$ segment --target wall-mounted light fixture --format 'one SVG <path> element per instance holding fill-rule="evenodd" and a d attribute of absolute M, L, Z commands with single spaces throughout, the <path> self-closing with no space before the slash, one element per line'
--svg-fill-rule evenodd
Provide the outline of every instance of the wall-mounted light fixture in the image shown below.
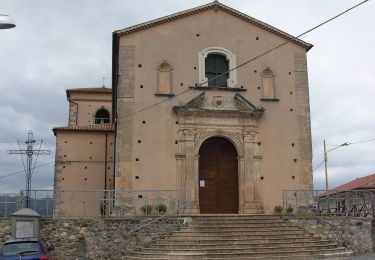
<path fill-rule="evenodd" d="M 6 15 L 0 14 L 0 29 L 7 29 L 14 28 L 16 25 L 14 19 L 12 18 L 8 15 Z"/>

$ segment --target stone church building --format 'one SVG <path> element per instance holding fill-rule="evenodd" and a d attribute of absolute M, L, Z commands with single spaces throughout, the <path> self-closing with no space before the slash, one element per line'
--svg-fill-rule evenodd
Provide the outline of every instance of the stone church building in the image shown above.
<path fill-rule="evenodd" d="M 113 32 L 112 107 L 108 108 L 109 102 L 107 95 L 105 108 L 111 116 L 109 121 L 101 125 L 102 121 L 85 122 L 85 127 L 76 125 L 70 120 L 69 127 L 73 129 L 97 129 L 93 131 L 79 131 L 90 134 L 92 138 L 107 138 L 106 155 L 98 148 L 103 158 L 114 158 L 109 164 L 114 167 L 111 174 L 99 170 L 96 177 L 97 186 L 119 190 L 138 190 L 141 196 L 142 190 L 179 190 L 192 201 L 193 213 L 272 213 L 274 206 L 282 204 L 282 190 L 287 189 L 312 189 L 312 153 L 306 54 L 312 45 L 214 0 L 214 2 Z M 73 133 L 62 128 L 55 128 L 57 143 L 55 189 L 69 189 L 70 183 L 62 184 L 61 180 L 64 170 L 58 160 L 64 160 L 64 143 L 59 135 Z M 86 95 L 98 95 L 92 88 L 91 92 L 80 92 L 81 100 Z M 74 182 L 77 187 L 86 188 L 83 178 Z M 95 109 L 91 109 L 89 113 L 97 113 L 103 105 L 99 104 Z M 70 156 L 78 156 L 86 151 L 78 150 Z M 84 168 L 74 170 L 78 176 Z"/>

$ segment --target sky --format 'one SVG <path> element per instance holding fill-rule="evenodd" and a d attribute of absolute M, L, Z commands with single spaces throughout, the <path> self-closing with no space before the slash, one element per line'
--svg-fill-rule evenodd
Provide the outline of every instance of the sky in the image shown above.
<path fill-rule="evenodd" d="M 9 150 L 18 148 L 18 140 L 22 149 L 29 130 L 33 131 L 37 147 L 43 139 L 42 149 L 51 150 L 51 154 L 40 156 L 36 165 L 45 165 L 34 169 L 32 189 L 53 189 L 55 138 L 51 128 L 68 124 L 68 106 L 65 90 L 69 88 L 98 87 L 104 84 L 110 87 L 111 82 L 112 32 L 123 28 L 210 2 L 201 0 L 179 0 L 147 1 L 113 0 L 109 1 L 95 0 L 0 0 L 0 14 L 7 14 L 15 19 L 17 26 L 12 29 L 0 31 L 0 193 L 17 192 L 25 187 L 25 173 L 15 173 L 23 170 L 22 161 L 20 155 L 9 155 Z M 315 46 L 307 53 L 308 64 L 313 151 L 314 189 L 325 189 L 324 166 L 319 166 L 323 159 L 323 138 L 330 149 L 345 142 L 354 143 L 328 152 L 329 187 L 333 188 L 353 179 L 375 173 L 375 141 L 361 142 L 375 139 L 375 76 L 375 35 L 372 30 L 375 25 L 375 4 L 372 0 L 301 38 Z M 298 35 L 360 2 L 353 0 L 266 0 L 222 0 L 220 2 L 293 35 Z M 2 177 L 13 173 L 10 177 Z"/>

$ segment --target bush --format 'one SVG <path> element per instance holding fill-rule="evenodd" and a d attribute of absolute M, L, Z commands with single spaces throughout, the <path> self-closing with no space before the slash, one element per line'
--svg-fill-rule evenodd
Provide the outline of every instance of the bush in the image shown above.
<path fill-rule="evenodd" d="M 289 205 L 288 205 L 287 209 L 287 213 L 292 213 L 294 210 L 293 206 Z"/>
<path fill-rule="evenodd" d="M 274 211 L 277 213 L 281 213 L 283 209 L 284 208 L 280 205 L 278 205 L 274 207 Z"/>
<path fill-rule="evenodd" d="M 154 207 L 157 212 L 160 213 L 165 213 L 167 210 L 167 206 L 165 205 L 166 204 L 160 203 Z"/>
<path fill-rule="evenodd" d="M 142 210 L 144 214 L 148 215 L 150 214 L 152 209 L 152 205 L 146 204 L 145 205 L 141 207 L 141 211 Z"/>

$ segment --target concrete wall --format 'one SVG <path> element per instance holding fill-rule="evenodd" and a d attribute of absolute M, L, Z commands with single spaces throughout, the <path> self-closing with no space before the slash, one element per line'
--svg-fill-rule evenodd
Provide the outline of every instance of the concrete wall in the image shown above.
<path fill-rule="evenodd" d="M 199 81 L 199 51 L 209 47 L 217 47 L 224 48 L 236 55 L 236 66 L 284 42 L 285 39 L 219 10 L 210 10 L 121 37 L 119 49 L 119 85 L 117 91 L 117 110 L 118 108 L 116 147 L 116 189 L 180 189 L 177 176 L 185 174 L 178 170 L 176 158 L 181 142 L 180 132 L 179 119 L 171 107 L 182 105 L 199 95 L 205 90 L 191 90 L 182 95 L 172 97 L 166 102 L 145 111 L 129 116 L 125 116 L 161 101 L 166 98 L 155 95 L 158 90 L 158 67 L 162 61 L 167 61 L 173 67 L 172 92 L 177 94 L 187 90 Z M 260 174 L 256 182 L 256 198 L 263 206 L 265 212 L 271 213 L 275 205 L 282 204 L 282 189 L 308 189 L 312 187 L 310 118 L 307 76 L 306 49 L 293 43 L 288 44 L 235 71 L 238 80 L 234 87 L 242 87 L 247 90 L 240 93 L 256 106 L 266 108 L 255 131 L 260 134 L 258 138 L 260 154 L 256 156 L 260 163 Z M 274 74 L 275 100 L 268 101 L 262 100 L 263 95 L 261 74 L 268 66 Z M 251 169 L 259 167 L 249 163 L 245 175 L 252 176 Z M 192 142 L 197 142 L 194 132 Z M 192 182 L 199 177 L 193 176 Z M 198 167 L 191 165 L 185 167 Z"/>
<path fill-rule="evenodd" d="M 73 192 L 63 194 L 59 191 L 66 190 L 112 190 L 114 187 L 114 132 L 71 131 L 58 131 L 56 135 L 57 139 L 56 150 L 56 161 L 55 168 L 54 189 L 59 199 L 66 204 L 60 204 L 56 201 L 55 213 L 59 216 L 75 216 L 79 215 L 77 210 L 83 211 L 82 202 L 82 194 L 77 192 L 75 198 Z M 99 203 L 104 198 L 104 194 L 95 193 L 91 193 L 93 201 L 92 207 L 87 204 L 87 200 L 91 198 L 86 198 L 86 216 L 96 216 L 100 215 L 99 205 L 94 205 Z M 81 205 L 72 205 L 72 203 L 76 203 Z"/>

